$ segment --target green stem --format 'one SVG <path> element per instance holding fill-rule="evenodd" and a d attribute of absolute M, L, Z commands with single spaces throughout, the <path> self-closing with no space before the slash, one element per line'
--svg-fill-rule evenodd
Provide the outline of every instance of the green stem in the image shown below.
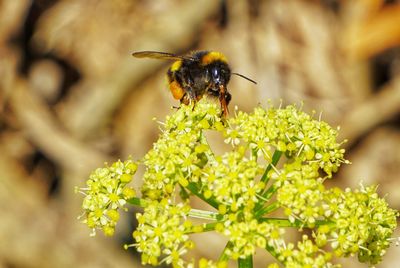
<path fill-rule="evenodd" d="M 277 190 L 278 188 L 273 185 L 270 185 L 272 186 L 268 188 L 262 195 L 263 199 L 268 200 L 270 199 Z"/>
<path fill-rule="evenodd" d="M 288 219 L 280 218 L 260 218 L 259 221 L 262 222 L 266 222 L 274 224 L 280 227 L 286 227 L 305 228 L 311 228 L 311 226 L 309 226 L 305 223 L 302 221 L 295 219 L 294 222 L 290 222 Z M 331 221 L 321 220 L 316 220 L 314 226 L 328 225 L 333 226 L 334 224 L 335 223 Z"/>
<path fill-rule="evenodd" d="M 220 223 L 224 223 L 219 221 L 218 222 L 214 222 L 200 225 L 202 226 L 201 232 L 204 232 L 215 231 L 216 225 Z M 187 234 L 191 234 L 196 233 L 195 229 L 196 229 L 194 225 L 191 231 L 184 232 Z"/>
<path fill-rule="evenodd" d="M 280 208 L 280 207 L 278 202 L 273 202 L 267 206 L 263 208 L 262 208 L 255 212 L 255 218 L 259 218 L 264 215 L 266 215 Z"/>
<path fill-rule="evenodd" d="M 207 199 L 208 198 L 205 198 L 203 194 L 202 195 L 200 189 L 196 183 L 191 182 L 185 187 L 190 190 L 190 192 L 198 197 L 202 200 L 207 203 L 211 206 L 217 209 L 218 209 L 219 204 L 217 200 L 216 199 L 212 197 Z"/>
<path fill-rule="evenodd" d="M 228 249 L 232 249 L 233 245 L 231 242 L 228 242 L 225 247 L 219 259 L 219 261 L 223 262 L 222 261 L 228 262 L 227 261 L 229 260 L 229 256 L 226 253 L 226 252 Z"/>
<path fill-rule="evenodd" d="M 207 138 L 205 136 L 203 131 L 202 130 L 200 137 L 200 142 L 204 144 L 207 144 L 209 148 L 209 151 L 206 152 L 207 157 L 210 159 L 215 160 L 215 155 L 211 148 L 211 147 L 208 142 Z"/>
<path fill-rule="evenodd" d="M 273 154 L 272 159 L 270 163 L 266 168 L 260 180 L 261 182 L 265 183 L 266 187 L 270 179 L 268 176 L 269 171 L 275 166 L 277 165 L 279 161 L 282 154 L 282 152 L 277 150 L 275 150 Z M 262 196 L 261 200 L 257 203 L 254 209 L 254 211 L 259 211 L 262 207 L 264 203 L 268 201 L 276 190 L 273 185 L 263 192 L 261 196 Z"/>
<path fill-rule="evenodd" d="M 269 181 L 269 179 L 268 174 L 270 170 L 271 170 L 273 166 L 276 166 L 279 161 L 280 157 L 281 157 L 282 153 L 281 151 L 275 150 L 274 154 L 273 154 L 271 163 L 268 165 L 264 172 L 264 173 L 261 178 L 261 181 L 265 183 L 266 185 Z"/>
<path fill-rule="evenodd" d="M 250 255 L 248 256 L 244 259 L 239 258 L 238 261 L 238 268 L 252 268 L 253 266 L 253 257 L 254 256 Z"/>
<path fill-rule="evenodd" d="M 126 201 L 130 204 L 144 208 L 148 205 L 148 201 L 147 200 L 135 197 L 133 198 L 132 198 Z"/>
<path fill-rule="evenodd" d="M 196 209 L 191 209 L 189 212 L 189 216 L 191 217 L 208 220 L 218 220 L 221 216 L 219 213 L 215 212 L 202 210 Z"/>
<path fill-rule="evenodd" d="M 278 260 L 278 253 L 276 252 L 274 247 L 269 245 L 268 246 L 268 242 L 265 248 L 274 258 Z"/>
<path fill-rule="evenodd" d="M 219 220 L 221 219 L 221 215 L 217 212 L 203 210 L 195 209 L 191 209 L 188 214 L 189 217 L 200 218 L 200 219 L 211 220 Z M 128 200 L 126 201 L 130 204 L 144 208 L 147 206 L 149 202 L 147 200 L 135 197 Z"/>

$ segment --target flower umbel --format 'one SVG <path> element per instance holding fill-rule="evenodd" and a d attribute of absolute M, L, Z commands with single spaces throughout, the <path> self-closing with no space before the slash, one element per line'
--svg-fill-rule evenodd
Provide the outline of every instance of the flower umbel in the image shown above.
<path fill-rule="evenodd" d="M 139 224 L 137 228 L 133 233 L 133 236 L 136 241 L 135 245 L 138 251 L 142 253 L 142 263 L 156 265 L 163 263 L 172 264 L 179 267 L 185 266 L 186 262 L 180 257 L 189 250 L 193 248 L 194 244 L 186 233 L 191 230 L 192 225 L 190 221 L 186 220 L 190 207 L 182 203 L 175 205 L 169 204 L 169 200 L 164 199 L 159 202 L 155 201 L 150 202 L 146 207 L 143 214 L 139 213 L 136 214 Z M 159 257 L 163 254 L 167 257 L 160 261 Z"/>
<path fill-rule="evenodd" d="M 83 222 L 87 224 L 93 230 L 92 235 L 95 235 L 95 229 L 102 229 L 106 235 L 112 235 L 114 232 L 115 226 L 119 218 L 119 209 L 123 209 L 129 199 L 135 197 L 135 190 L 127 185 L 131 180 L 137 169 L 137 164 L 130 159 L 123 162 L 119 161 L 112 164 L 113 165 L 97 169 L 91 173 L 86 183 L 88 187 L 79 189 L 85 196 L 83 201 L 82 208 L 84 209 Z"/>
<path fill-rule="evenodd" d="M 143 212 L 135 214 L 139 224 L 133 232 L 134 243 L 125 247 L 134 246 L 141 255 L 143 264 L 160 265 L 164 263 L 179 267 L 227 267 L 227 260 L 232 259 L 238 262 L 239 267 L 252 267 L 252 257 L 258 248 L 266 249 L 284 267 L 341 267 L 333 262 L 335 257 L 347 257 L 357 255 L 360 261 L 372 264 L 379 263 L 391 243 L 391 237 L 397 225 L 398 212 L 389 208 L 385 200 L 377 196 L 376 187 L 361 187 L 355 190 L 326 189 L 324 181 L 330 179 L 343 163 L 349 163 L 344 158 L 344 150 L 336 140 L 338 132 L 326 123 L 316 119 L 292 105 L 284 108 L 255 108 L 253 113 L 240 112 L 228 119 L 221 118 L 219 105 L 204 98 L 194 105 L 183 106 L 162 123 L 162 133 L 150 151 L 138 163 L 145 167 L 140 198 L 135 196 L 135 191 L 127 185 L 136 171 L 136 163 L 131 160 L 115 162 L 112 166 L 98 169 L 91 174 L 84 192 L 84 222 L 92 229 L 101 229 L 107 234 L 112 234 L 118 220 L 120 208 L 124 210 L 127 203 L 143 207 Z M 226 237 L 228 242 L 218 261 L 204 259 L 187 261 L 186 253 L 196 246 L 189 235 L 213 230 Z M 297 242 L 286 242 L 285 227 L 310 230 L 310 236 L 305 235 Z M 208 143 L 211 134 L 221 136 L 229 149 L 221 153 Z M 210 211 L 194 209 L 192 201 L 197 198 L 214 208 Z M 279 267 L 275 262 L 268 267 Z"/>
<path fill-rule="evenodd" d="M 336 189 L 325 192 L 325 205 L 328 209 L 330 216 L 325 218 L 333 220 L 337 225 L 331 227 L 328 233 L 333 237 L 329 240 L 337 255 L 341 255 L 348 256 L 357 254 L 360 261 L 375 264 L 379 263 L 391 243 L 390 238 L 397 225 L 396 216 L 398 216 L 398 212 L 390 208 L 384 199 L 378 197 L 376 191 L 377 187 L 371 186 L 365 188 L 362 184 L 360 188 L 355 190 L 347 189 L 343 191 Z M 335 207 L 335 203 L 340 208 L 334 212 L 329 211 L 329 207 Z"/>

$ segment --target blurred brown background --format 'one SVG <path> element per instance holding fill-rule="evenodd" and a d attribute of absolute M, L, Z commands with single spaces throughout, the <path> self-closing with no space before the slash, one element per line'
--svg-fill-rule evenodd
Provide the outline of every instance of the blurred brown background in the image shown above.
<path fill-rule="evenodd" d="M 115 238 L 104 238 L 102 234 L 90 239 L 88 228 L 76 221 L 82 196 L 74 194 L 74 185 L 82 186 L 90 171 L 103 163 L 132 155 L 135 160 L 142 157 L 158 136 L 158 126 L 151 118 L 163 119 L 177 103 L 168 92 L 164 76 L 170 62 L 134 59 L 130 56 L 133 51 L 152 50 L 183 54 L 196 49 L 221 51 L 227 56 L 233 69 L 258 81 L 256 86 L 238 77 L 232 77 L 229 89 L 233 96 L 231 111 L 235 105 L 246 112 L 270 99 L 276 104 L 304 103 L 304 109 L 336 126 L 341 125 L 341 139 L 346 138 L 347 157 L 353 164 L 342 168 L 333 182 L 342 186 L 356 187 L 360 181 L 379 184 L 379 190 L 393 208 L 400 209 L 400 48 L 400 1 L 366 0 L 339 1 L 263 0 L 233 1 L 201 0 L 197 1 L 63 0 L 56 1 L 0 0 L 0 214 L 0 267 L 139 267 L 136 257 L 123 250 L 121 244 L 131 241 L 132 217 L 121 220 Z M 224 242 L 209 234 L 198 238 L 198 254 L 208 257 L 221 250 Z M 397 267 L 400 262 L 399 248 L 393 247 L 379 267 Z M 264 253 L 259 255 L 255 267 L 264 267 L 269 260 Z M 364 267 L 351 258 L 343 267 Z"/>

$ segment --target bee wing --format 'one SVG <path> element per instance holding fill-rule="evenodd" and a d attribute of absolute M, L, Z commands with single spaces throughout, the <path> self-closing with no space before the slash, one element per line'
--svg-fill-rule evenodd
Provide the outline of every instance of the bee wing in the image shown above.
<path fill-rule="evenodd" d="M 189 56 L 181 56 L 170 53 L 165 52 L 149 51 L 140 51 L 138 52 L 131 53 L 133 57 L 142 58 L 165 59 L 168 60 L 193 60 L 193 58 Z"/>

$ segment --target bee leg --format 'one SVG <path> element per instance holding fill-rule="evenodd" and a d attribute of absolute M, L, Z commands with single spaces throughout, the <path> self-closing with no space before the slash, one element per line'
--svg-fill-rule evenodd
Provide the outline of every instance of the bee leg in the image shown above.
<path fill-rule="evenodd" d="M 197 100 L 196 95 L 193 89 L 191 88 L 193 87 L 187 87 L 186 92 L 186 102 L 188 102 L 184 104 L 190 105 L 193 104 L 192 110 L 194 110 Z"/>
<path fill-rule="evenodd" d="M 170 107 L 177 110 L 181 107 L 176 106 L 175 106 Z"/>
<path fill-rule="evenodd" d="M 227 117 L 229 112 L 228 109 L 228 105 L 231 99 L 231 94 L 229 93 L 224 85 L 220 85 L 219 88 L 219 99 L 221 106 L 222 113 L 224 117 Z"/>
<path fill-rule="evenodd" d="M 228 105 L 231 99 L 231 95 L 230 93 L 226 91 L 224 95 L 222 102 L 220 97 L 221 108 L 222 112 L 221 111 L 221 116 L 226 118 L 228 116 L 229 112 L 229 110 Z"/>
<path fill-rule="evenodd" d="M 194 110 L 196 103 L 197 102 L 195 97 L 191 96 L 192 95 L 188 93 L 191 91 L 187 91 L 184 96 L 180 99 L 181 105 L 182 103 L 186 105 L 192 105 L 193 103 L 192 111 Z"/>
<path fill-rule="evenodd" d="M 196 98 L 192 99 L 191 98 L 191 102 L 193 102 L 192 112 L 193 111 L 194 111 L 196 104 L 197 103 Z"/>

